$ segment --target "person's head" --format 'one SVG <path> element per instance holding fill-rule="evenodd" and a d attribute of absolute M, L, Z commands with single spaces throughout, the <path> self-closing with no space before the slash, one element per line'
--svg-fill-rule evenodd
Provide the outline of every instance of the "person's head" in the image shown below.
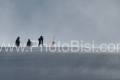
<path fill-rule="evenodd" d="M 30 41 L 30 39 L 27 40 Z"/>
<path fill-rule="evenodd" d="M 20 38 L 21 37 L 16 38 L 19 40 Z"/>
<path fill-rule="evenodd" d="M 43 36 L 40 36 L 40 38 L 43 38 Z"/>

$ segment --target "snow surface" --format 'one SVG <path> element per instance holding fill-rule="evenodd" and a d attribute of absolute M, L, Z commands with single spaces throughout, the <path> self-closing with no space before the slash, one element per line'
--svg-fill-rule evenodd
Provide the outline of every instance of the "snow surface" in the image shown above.
<path fill-rule="evenodd" d="M 46 51 L 40 52 L 38 48 L 33 48 L 35 49 L 31 52 L 16 52 L 15 50 L 12 52 L 6 52 L 4 51 L 0 52 L 0 80 L 120 80 L 120 54 L 116 53 L 118 54 L 111 53 L 109 54 L 108 52 L 104 53 L 98 53 L 100 54 L 92 53 L 79 52 L 75 53 L 67 52 L 68 53 L 60 52 L 49 52 L 51 51 L 45 52 Z"/>

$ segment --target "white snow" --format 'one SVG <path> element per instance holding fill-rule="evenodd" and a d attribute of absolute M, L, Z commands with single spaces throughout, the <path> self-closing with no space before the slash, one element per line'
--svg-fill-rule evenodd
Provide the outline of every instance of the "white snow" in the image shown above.
<path fill-rule="evenodd" d="M 76 53 L 72 53 L 68 52 L 69 53 L 59 52 L 55 52 L 53 53 L 49 51 L 47 52 L 44 51 L 42 52 L 39 51 L 38 48 L 34 48 L 33 52 L 15 52 L 17 51 L 10 52 L 6 52 L 4 51 L 0 52 L 0 80 L 120 80 L 120 54 L 116 54 L 112 53 L 113 54 L 104 53 L 100 54 L 90 53 L 85 53 L 85 54 L 81 52 Z"/>

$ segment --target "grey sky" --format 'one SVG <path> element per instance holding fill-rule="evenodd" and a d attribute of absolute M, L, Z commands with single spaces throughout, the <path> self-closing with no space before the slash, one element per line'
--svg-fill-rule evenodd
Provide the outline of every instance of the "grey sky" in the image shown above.
<path fill-rule="evenodd" d="M 119 38 L 120 30 L 120 2 L 119 0 L 0 0 L 0 43 L 14 43 L 17 37 L 20 36 L 21 38 L 21 43 L 25 43 L 29 37 L 32 40 L 36 40 L 40 37 L 39 36 L 43 35 L 45 40 L 44 42 L 47 43 L 51 43 L 52 40 L 55 35 L 56 38 L 56 42 L 61 40 L 61 43 L 66 43 L 64 42 L 70 43 L 71 40 L 76 40 L 80 41 L 83 40 L 88 43 L 88 42 L 92 43 L 92 40 L 94 40 L 96 46 L 100 44 L 101 43 L 119 43 L 120 41 L 120 36 Z"/>

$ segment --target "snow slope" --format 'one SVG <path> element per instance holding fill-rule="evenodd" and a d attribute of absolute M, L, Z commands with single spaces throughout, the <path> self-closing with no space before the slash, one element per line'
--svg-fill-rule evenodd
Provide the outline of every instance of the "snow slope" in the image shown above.
<path fill-rule="evenodd" d="M 17 51 L 10 52 L 6 52 L 4 51 L 0 52 L 0 80 L 120 80 L 120 54 L 108 53 L 101 53 L 97 54 L 93 53 L 85 53 L 85 54 L 80 52 L 78 53 L 66 53 L 60 52 L 62 53 L 54 52 L 55 53 L 49 52 L 40 52 L 36 47 L 36 50 L 33 50 L 33 52 L 15 52 Z"/>

